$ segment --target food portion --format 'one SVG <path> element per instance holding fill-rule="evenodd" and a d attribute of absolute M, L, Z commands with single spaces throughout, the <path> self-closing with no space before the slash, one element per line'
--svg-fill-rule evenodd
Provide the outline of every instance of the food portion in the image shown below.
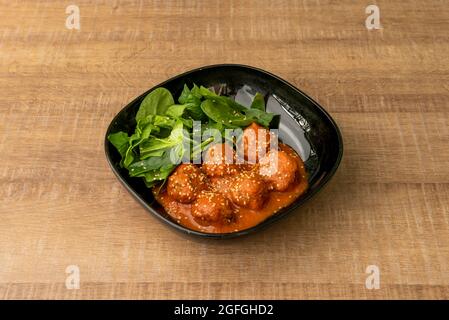
<path fill-rule="evenodd" d="M 230 224 L 234 218 L 234 212 L 231 204 L 227 198 L 222 194 L 218 192 L 214 192 L 213 190 L 209 190 L 201 192 L 196 200 L 193 204 L 191 209 L 191 213 L 196 222 L 202 225 L 221 224 Z"/>
<path fill-rule="evenodd" d="M 266 112 L 263 96 L 257 93 L 250 107 L 245 107 L 230 97 L 218 95 L 212 90 L 194 85 L 191 90 L 185 85 L 176 104 L 169 90 L 162 88 L 155 89 L 144 98 L 136 115 L 136 124 L 133 132 L 117 132 L 108 136 L 109 141 L 115 146 L 121 156 L 120 166 L 128 171 L 129 175 L 143 180 L 157 201 L 174 221 L 193 230 L 209 233 L 226 233 L 240 231 L 256 225 L 292 203 L 307 190 L 308 184 L 307 175 L 303 161 L 291 147 L 278 141 L 275 125 L 276 114 Z"/>
<path fill-rule="evenodd" d="M 175 199 L 169 191 L 172 187 L 173 181 L 169 178 L 167 188 L 160 190 L 153 189 L 154 197 L 178 223 L 195 230 L 211 233 L 222 233 L 233 232 L 246 229 L 256 225 L 296 200 L 308 188 L 307 176 L 303 162 L 293 149 L 284 144 L 280 143 L 279 150 L 272 150 L 260 163 L 252 164 L 235 164 L 235 170 L 232 174 L 210 175 L 205 171 L 206 164 L 196 165 L 196 168 L 207 176 L 205 180 L 206 187 L 197 193 L 194 200 L 189 203 L 183 203 Z M 268 171 L 262 161 L 273 155 L 277 156 L 279 161 L 277 169 L 272 165 Z M 285 160 L 286 164 L 280 164 Z"/>
<path fill-rule="evenodd" d="M 197 197 L 198 193 L 204 190 L 208 189 L 208 185 L 207 178 L 203 171 L 196 166 L 192 164 L 180 164 L 170 176 L 168 179 L 167 190 L 168 195 L 172 197 L 176 201 L 183 203 L 190 203 L 194 201 Z"/>
<path fill-rule="evenodd" d="M 242 137 L 240 141 L 240 146 L 242 149 L 244 155 L 244 159 L 252 163 L 257 162 L 261 156 L 265 155 L 269 149 L 271 140 L 277 138 L 272 135 L 269 130 L 260 126 L 253 122 L 250 126 L 246 127 L 243 131 Z"/>
<path fill-rule="evenodd" d="M 294 157 L 293 151 L 273 150 L 267 153 L 260 161 L 260 173 L 268 185 L 269 190 L 286 191 L 293 182 L 295 181 L 298 170 L 298 164 Z"/>
<path fill-rule="evenodd" d="M 209 147 L 205 153 L 205 155 L 202 167 L 204 171 L 208 176 L 213 177 L 217 177 L 235 174 L 238 172 L 238 166 L 239 165 L 235 164 L 236 160 L 236 156 L 233 147 L 226 143 L 218 143 Z"/>

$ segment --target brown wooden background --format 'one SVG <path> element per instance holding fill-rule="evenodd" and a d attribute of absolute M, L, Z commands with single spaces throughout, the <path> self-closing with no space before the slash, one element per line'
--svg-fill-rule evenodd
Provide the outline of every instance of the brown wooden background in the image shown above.
<path fill-rule="evenodd" d="M 365 29 L 365 7 L 373 1 L 223 1 L 2 1 L 0 10 L 0 298 L 374 298 L 449 298 L 449 3 L 445 1 L 374 1 L 380 8 L 382 31 Z M 122 106 L 148 88 L 176 74 L 196 67 L 216 63 L 239 63 L 253 65 L 277 74 L 305 91 L 326 107 L 341 127 L 345 142 L 345 153 L 340 169 L 331 183 L 320 195 L 295 214 L 266 230 L 249 237 L 230 241 L 202 242 L 176 234 L 147 213 L 116 180 L 106 162 L 103 150 L 104 133 L 109 122 Z M 80 7 L 81 31 L 65 29 L 66 6 L 73 3 Z M 372 264 L 378 265 L 381 273 L 380 290 L 367 290 L 365 268 Z M 66 266 L 79 265 L 81 276 L 81 289 L 66 290 Z"/>

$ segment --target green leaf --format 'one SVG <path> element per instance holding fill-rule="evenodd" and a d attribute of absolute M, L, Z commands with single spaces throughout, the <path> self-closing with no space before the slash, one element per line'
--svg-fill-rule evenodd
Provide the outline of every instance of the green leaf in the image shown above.
<path fill-rule="evenodd" d="M 191 129 L 193 126 L 193 121 L 194 120 L 190 119 L 179 118 L 179 119 L 183 124 L 185 127 Z"/>
<path fill-rule="evenodd" d="M 122 158 L 125 155 L 128 145 L 129 138 L 127 133 L 121 131 L 108 135 L 108 141 L 117 149 L 121 156 Z"/>
<path fill-rule="evenodd" d="M 205 120 L 205 115 L 201 109 L 200 105 L 202 96 L 200 92 L 200 88 L 194 84 L 191 91 L 185 84 L 183 91 L 178 99 L 179 103 L 186 106 L 183 112 L 186 110 L 189 116 L 196 120 Z"/>
<path fill-rule="evenodd" d="M 189 104 L 187 108 L 186 109 L 188 114 L 192 119 L 197 120 L 203 121 L 207 119 L 207 117 L 202 110 L 200 105 L 201 103 L 197 104 Z"/>
<path fill-rule="evenodd" d="M 130 147 L 127 152 L 125 156 L 126 157 L 122 159 L 122 166 L 126 168 L 127 168 L 133 163 L 136 158 L 136 156 L 132 148 Z"/>
<path fill-rule="evenodd" d="M 155 115 L 153 119 L 153 125 L 157 127 L 164 128 L 172 129 L 175 126 L 176 120 L 173 119 L 167 116 L 159 115 Z"/>
<path fill-rule="evenodd" d="M 158 127 L 150 123 L 148 123 L 148 124 L 144 126 L 141 134 L 141 138 L 142 140 L 147 139 L 149 138 L 151 133 L 154 131 L 158 131 L 159 129 Z"/>
<path fill-rule="evenodd" d="M 190 90 L 186 84 L 185 84 L 182 91 L 180 97 L 179 95 L 178 102 L 181 104 L 193 103 L 194 104 L 200 104 L 200 101 L 202 97 L 201 93 L 198 87 L 194 84 L 192 88 L 192 90 Z"/>
<path fill-rule="evenodd" d="M 129 166 L 129 172 L 131 177 L 138 176 L 150 171 L 158 170 L 161 168 L 169 166 L 173 164 L 170 160 L 169 152 L 165 151 L 163 155 L 159 157 L 150 157 L 144 160 L 136 162 Z"/>
<path fill-rule="evenodd" d="M 232 108 L 229 104 L 226 103 L 221 100 L 211 99 L 207 99 L 201 103 L 201 107 L 204 113 L 215 122 L 220 123 L 224 126 L 230 128 L 244 127 L 250 125 L 252 122 L 256 122 L 266 127 L 268 127 L 274 115 L 273 113 L 267 113 L 258 109 L 245 109 L 241 112 Z"/>
<path fill-rule="evenodd" d="M 200 97 L 196 97 L 192 95 L 191 91 L 185 83 L 183 89 L 183 90 L 178 98 L 179 105 L 180 104 L 185 104 L 192 101 L 192 99 L 200 99 Z"/>
<path fill-rule="evenodd" d="M 157 88 L 151 92 L 144 98 L 136 115 L 136 121 L 138 121 L 145 118 L 149 115 L 163 115 L 170 106 L 174 104 L 174 100 L 171 94 L 167 89 L 161 87 Z"/>
<path fill-rule="evenodd" d="M 199 144 L 193 147 L 192 150 L 191 155 L 191 159 L 193 159 L 201 154 L 201 153 L 206 147 L 207 146 L 215 140 L 214 136 L 211 136 L 209 137 Z"/>
<path fill-rule="evenodd" d="M 250 109 L 257 109 L 263 111 L 265 111 L 265 104 L 264 97 L 262 94 L 258 93 L 257 92 L 255 96 L 250 107 Z"/>
<path fill-rule="evenodd" d="M 148 140 L 142 145 L 140 149 L 141 155 L 141 159 L 145 159 L 148 155 L 148 154 L 158 150 L 164 150 L 175 146 L 183 143 L 184 139 L 186 138 L 184 132 L 184 127 L 182 121 L 177 120 L 170 134 L 167 138 L 153 138 Z"/>
<path fill-rule="evenodd" d="M 223 125 L 230 128 L 242 127 L 251 124 L 254 120 L 249 118 L 238 111 L 234 109 L 222 100 L 208 99 L 202 102 L 201 107 L 203 111 L 208 117 L 214 121 Z"/>
<path fill-rule="evenodd" d="M 191 94 L 199 99 L 203 98 L 202 97 L 202 95 L 199 87 L 195 84 L 194 84 L 191 90 Z"/>
<path fill-rule="evenodd" d="M 246 107 L 240 104 L 233 99 L 229 98 L 229 97 L 217 95 L 217 94 L 202 86 L 201 86 L 199 90 L 201 94 L 204 98 L 213 100 L 218 101 L 229 106 L 233 109 L 240 112 L 247 109 Z"/>
<path fill-rule="evenodd" d="M 190 104 L 183 104 L 179 105 L 173 105 L 169 107 L 166 113 L 166 115 L 170 116 L 174 118 L 181 118 L 184 113 L 184 112 L 189 105 Z"/>
<path fill-rule="evenodd" d="M 184 83 L 183 89 L 179 97 L 178 96 L 178 101 L 180 104 L 184 104 L 186 103 L 188 98 L 191 93 L 191 92 L 187 85 L 185 84 Z"/>
<path fill-rule="evenodd" d="M 125 154 L 124 158 L 122 160 L 121 165 L 126 168 L 133 162 L 136 157 L 136 156 L 133 150 L 134 148 L 138 143 L 140 139 L 140 134 L 136 131 L 129 139 L 128 143 L 128 147 Z"/>
<path fill-rule="evenodd" d="M 161 157 L 164 153 L 166 151 L 162 150 L 154 150 L 156 151 L 146 152 L 143 157 L 141 154 L 141 157 L 139 158 L 144 159 L 150 157 Z M 142 154 L 142 152 L 140 153 Z"/>
<path fill-rule="evenodd" d="M 267 127 L 269 127 L 274 115 L 273 113 L 269 113 L 262 111 L 258 109 L 248 109 L 245 113 L 246 116 L 261 125 Z"/>
<path fill-rule="evenodd" d="M 148 123 L 142 128 L 144 122 L 139 122 L 137 126 L 134 134 L 129 138 L 128 147 L 125 154 L 124 158 L 122 160 L 122 166 L 127 168 L 136 160 L 138 160 L 138 157 L 134 149 L 149 138 L 152 131 L 156 129 L 157 131 L 159 127 L 155 127 L 152 123 Z"/>
<path fill-rule="evenodd" d="M 209 121 L 209 122 L 202 126 L 202 129 L 203 133 L 209 130 L 216 129 L 214 130 L 223 131 L 223 133 L 225 128 L 224 128 L 223 124 L 215 122 L 216 121 L 210 120 Z"/>

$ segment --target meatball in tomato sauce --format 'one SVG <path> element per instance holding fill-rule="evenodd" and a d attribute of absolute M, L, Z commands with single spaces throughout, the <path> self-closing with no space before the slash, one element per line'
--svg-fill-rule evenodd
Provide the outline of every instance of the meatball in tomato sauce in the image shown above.
<path fill-rule="evenodd" d="M 223 176 L 238 173 L 238 166 L 235 162 L 235 153 L 232 147 L 226 143 L 221 144 L 215 144 L 207 149 L 204 161 L 202 167 L 204 171 L 208 176 L 215 177 Z"/>
<path fill-rule="evenodd" d="M 168 179 L 167 190 L 168 195 L 172 197 L 175 200 L 181 203 L 189 203 L 193 202 L 196 198 L 198 192 L 207 189 L 208 185 L 206 175 L 196 166 L 192 164 L 180 164 L 176 169 L 171 175 Z"/>
<path fill-rule="evenodd" d="M 213 223 L 222 222 L 228 223 L 232 221 L 234 214 L 230 203 L 228 199 L 223 196 L 222 194 L 209 191 L 202 191 L 198 196 L 194 203 L 192 205 L 192 215 L 196 221 L 202 224 L 208 224 Z"/>
<path fill-rule="evenodd" d="M 270 190 L 281 191 L 281 192 L 287 190 L 295 181 L 298 170 L 298 163 L 296 159 L 291 155 L 285 151 L 281 150 L 272 150 L 264 157 L 260 161 L 260 168 L 259 173 L 268 184 Z"/>
<path fill-rule="evenodd" d="M 241 173 L 233 179 L 232 183 L 231 183 L 229 195 L 232 202 L 241 207 L 256 210 L 262 208 L 266 199 L 267 195 L 267 190 L 265 182 L 262 179 L 256 172 L 252 171 L 247 171 Z"/>
<path fill-rule="evenodd" d="M 255 123 L 253 123 L 245 128 L 241 137 L 239 147 L 240 155 L 243 151 L 244 159 L 252 163 L 256 162 L 268 152 L 270 145 L 271 139 L 275 137 L 271 134 L 269 130 Z"/>

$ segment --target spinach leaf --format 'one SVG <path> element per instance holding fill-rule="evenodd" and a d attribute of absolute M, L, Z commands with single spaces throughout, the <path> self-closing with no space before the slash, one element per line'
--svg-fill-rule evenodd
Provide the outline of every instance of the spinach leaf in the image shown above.
<path fill-rule="evenodd" d="M 250 109 L 257 109 L 263 111 L 265 111 L 265 104 L 264 97 L 262 94 L 258 93 L 257 92 L 253 99 L 252 103 L 250 107 Z"/>
<path fill-rule="evenodd" d="M 191 94 L 200 99 L 202 98 L 202 95 L 199 87 L 195 84 L 193 84 L 193 86 L 191 90 Z"/>
<path fill-rule="evenodd" d="M 146 117 L 137 121 L 135 132 L 145 137 L 146 138 L 148 138 L 151 133 L 153 134 L 160 131 L 160 127 L 156 126 L 154 123 L 158 116 L 156 115 L 147 115 Z"/>
<path fill-rule="evenodd" d="M 136 115 L 136 120 L 137 122 L 142 119 L 149 115 L 163 115 L 170 106 L 174 104 L 174 100 L 171 94 L 167 89 L 161 87 L 157 88 L 151 92 L 144 98 Z"/>
<path fill-rule="evenodd" d="M 273 113 L 268 113 L 260 109 L 265 109 L 265 104 L 261 94 L 257 95 L 256 96 L 252 104 L 256 108 L 247 108 L 241 105 L 230 98 L 229 97 L 219 96 L 206 88 L 200 86 L 201 93 L 207 99 L 202 102 L 201 107 L 205 114 L 216 122 L 221 123 L 225 126 L 230 128 L 243 127 L 255 122 L 256 122 L 266 127 L 268 127 L 274 115 Z"/>
<path fill-rule="evenodd" d="M 163 156 L 163 155 L 165 151 L 163 150 L 157 150 L 150 152 L 146 152 L 144 157 L 141 156 L 140 158 L 143 159 L 141 158 L 155 157 L 159 157 Z"/>
<path fill-rule="evenodd" d="M 184 139 L 188 138 L 185 134 L 185 130 L 182 121 L 177 120 L 170 134 L 167 138 L 153 138 L 146 141 L 141 145 L 140 150 L 140 155 L 142 160 L 148 157 L 151 153 L 155 151 L 168 149 L 183 143 Z"/>
<path fill-rule="evenodd" d="M 168 151 L 165 151 L 162 156 L 150 157 L 144 160 L 136 162 L 129 166 L 129 172 L 131 177 L 139 176 L 147 172 L 156 170 L 165 167 L 172 165 Z"/>
<path fill-rule="evenodd" d="M 145 126 L 143 121 L 139 121 L 137 125 L 135 132 L 129 139 L 128 146 L 124 157 L 121 164 L 123 167 L 128 168 L 138 157 L 134 149 L 149 138 L 152 131 L 157 131 L 160 129 L 151 123 L 147 123 Z"/>
<path fill-rule="evenodd" d="M 125 155 L 128 145 L 129 138 L 127 133 L 121 131 L 119 132 L 108 135 L 108 139 L 111 143 L 117 149 L 121 156 L 122 158 Z"/>
<path fill-rule="evenodd" d="M 215 138 L 212 134 L 210 137 L 209 137 L 199 144 L 193 146 L 192 150 L 191 155 L 192 160 L 201 155 L 201 153 L 210 143 L 214 142 Z"/>
<path fill-rule="evenodd" d="M 212 124 L 217 123 L 223 126 L 228 123 L 230 115 L 232 117 L 232 109 L 228 105 L 218 101 L 214 100 L 206 99 L 201 104 L 201 108 L 206 115 L 207 115 L 209 119 L 213 120 Z"/>
<path fill-rule="evenodd" d="M 191 117 L 195 120 L 203 120 L 207 119 L 200 106 L 202 97 L 200 92 L 200 88 L 194 84 L 191 91 L 185 84 L 183 90 L 178 100 L 178 102 L 183 105 L 185 105 L 185 109 L 190 117 Z"/>
<path fill-rule="evenodd" d="M 176 122 L 173 118 L 166 116 L 159 115 L 155 115 L 153 119 L 153 125 L 160 128 L 165 128 L 172 129 L 174 126 Z"/>
<path fill-rule="evenodd" d="M 137 145 L 139 140 L 140 140 L 140 134 L 136 132 L 130 137 L 130 138 L 128 142 L 128 147 L 126 151 L 125 155 L 122 160 L 121 165 L 126 168 L 128 168 L 131 163 L 133 162 L 136 157 L 136 155 L 133 150 L 136 145 Z"/>
<path fill-rule="evenodd" d="M 191 122 L 192 118 L 196 120 L 200 120 L 204 118 L 204 114 L 201 109 L 199 105 L 197 106 L 196 106 L 191 103 L 186 103 L 188 104 L 178 105 L 174 105 L 170 107 L 167 111 L 167 115 L 173 117 L 173 118 L 182 120 L 186 126 L 191 127 L 192 127 L 192 124 L 187 124 Z M 184 117 L 183 119 L 183 115 L 186 115 L 186 112 L 188 112 L 187 119 Z M 190 120 L 190 122 L 184 122 L 185 119 L 185 121 Z"/>
<path fill-rule="evenodd" d="M 262 111 L 258 109 L 249 109 L 245 111 L 245 115 L 250 119 L 251 119 L 261 125 L 267 127 L 269 127 L 274 115 L 273 113 L 269 113 Z"/>
<path fill-rule="evenodd" d="M 193 103 L 194 104 L 199 105 L 202 97 L 201 93 L 198 87 L 194 84 L 192 88 L 192 90 L 190 90 L 186 84 L 185 84 L 182 92 L 177 101 L 181 104 Z"/>
<path fill-rule="evenodd" d="M 164 167 L 160 169 L 156 170 L 149 171 L 141 175 L 144 179 L 144 181 L 147 187 L 150 188 L 160 181 L 165 181 L 173 170 L 175 169 L 176 165 L 169 165 L 171 166 Z"/>
<path fill-rule="evenodd" d="M 188 106 L 188 104 L 177 104 L 170 106 L 167 110 L 166 115 L 174 118 L 178 118 L 182 117 L 185 111 Z"/>
<path fill-rule="evenodd" d="M 199 90 L 201 94 L 204 98 L 213 100 L 218 101 L 222 102 L 221 103 L 229 105 L 232 108 L 237 111 L 243 111 L 247 109 L 246 107 L 240 104 L 233 99 L 229 97 L 217 95 L 217 94 L 202 86 L 201 86 Z"/>
<path fill-rule="evenodd" d="M 217 130 L 221 133 L 223 132 L 224 134 L 224 130 L 225 128 L 222 123 L 220 123 L 216 122 L 211 119 L 206 124 L 201 126 L 203 135 L 206 131 L 213 130 Z"/>
<path fill-rule="evenodd" d="M 189 116 L 193 119 L 202 121 L 207 120 L 207 117 L 202 110 L 200 106 L 201 104 L 202 103 L 197 104 L 189 103 L 186 109 Z"/>
<path fill-rule="evenodd" d="M 223 101 L 213 100 L 208 99 L 202 102 L 201 107 L 204 113 L 210 118 L 214 121 L 221 124 L 226 127 L 231 128 L 243 127 L 248 125 L 255 121 L 255 119 L 251 117 L 248 117 L 240 112 L 235 110 L 230 106 Z"/>

